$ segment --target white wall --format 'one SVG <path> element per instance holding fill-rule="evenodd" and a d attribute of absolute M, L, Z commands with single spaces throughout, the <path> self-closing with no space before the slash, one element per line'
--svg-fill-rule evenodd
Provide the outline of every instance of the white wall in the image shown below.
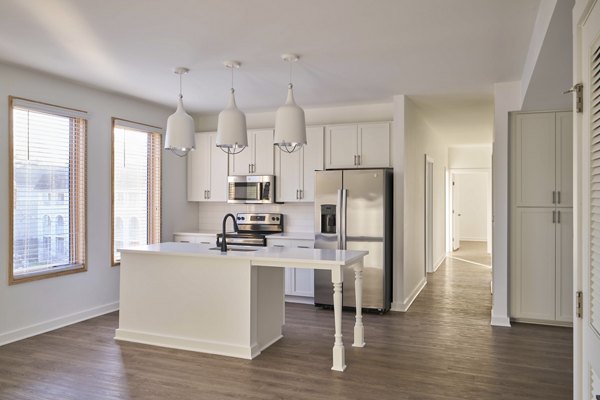
<path fill-rule="evenodd" d="M 509 183 L 508 179 L 509 165 L 509 112 L 519 110 L 521 106 L 521 86 L 520 81 L 500 83 L 494 85 L 495 106 L 492 181 L 493 179 L 493 235 L 492 271 L 493 293 L 491 324 L 498 326 L 510 326 L 508 310 L 508 229 Z"/>
<path fill-rule="evenodd" d="M 141 101 L 88 88 L 72 82 L 17 67 L 0 64 L 0 113 L 2 113 L 0 129 L 0 186 L 2 194 L 0 201 L 0 258 L 0 345 L 12 341 L 93 316 L 117 309 L 119 297 L 119 267 L 110 267 L 110 197 L 111 117 L 117 117 L 163 127 L 168 116 L 173 110 Z M 87 248 L 88 271 L 75 274 L 8 286 L 8 239 L 10 234 L 8 223 L 9 208 L 8 203 L 8 95 L 15 96 L 88 111 L 88 226 Z M 163 238 L 170 238 L 173 231 L 193 227 L 197 218 L 197 207 L 190 207 L 185 200 L 185 160 L 163 153 L 163 193 L 169 195 L 163 195 Z"/>
<path fill-rule="evenodd" d="M 455 179 L 456 184 L 454 189 L 458 191 L 458 208 L 455 207 L 455 212 L 460 213 L 459 236 L 459 240 L 464 241 L 487 241 L 487 203 L 488 175 L 485 173 L 466 173 L 464 174 L 456 174 Z"/>
<path fill-rule="evenodd" d="M 445 169 L 448 165 L 448 148 L 445 139 L 429 127 L 410 98 L 405 98 L 404 133 L 404 222 L 404 258 L 402 288 L 403 297 L 397 307 L 402 310 L 407 309 L 426 282 L 425 265 L 425 240 L 424 236 L 425 216 L 424 198 L 425 190 L 425 154 L 434 159 L 433 218 L 433 253 L 434 265 L 438 264 L 445 256 Z"/>
<path fill-rule="evenodd" d="M 481 146 L 468 146 L 450 147 L 448 150 L 448 161 L 450 169 L 491 169 L 492 159 L 492 144 Z"/>

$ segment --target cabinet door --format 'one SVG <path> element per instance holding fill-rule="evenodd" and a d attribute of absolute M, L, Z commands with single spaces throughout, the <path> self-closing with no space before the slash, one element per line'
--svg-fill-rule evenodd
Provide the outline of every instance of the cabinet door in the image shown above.
<path fill-rule="evenodd" d="M 210 185 L 209 200 L 217 202 L 227 202 L 227 193 L 228 159 L 228 155 L 216 146 L 216 134 L 210 134 Z"/>
<path fill-rule="evenodd" d="M 210 134 L 202 133 L 195 133 L 195 150 L 188 153 L 187 166 L 187 201 L 206 201 L 205 193 L 210 187 Z"/>
<path fill-rule="evenodd" d="M 555 320 L 556 263 L 555 238 L 556 225 L 553 221 L 553 208 L 515 208 L 511 263 L 511 316 L 517 318 L 544 320 Z"/>
<path fill-rule="evenodd" d="M 273 133 L 273 129 L 268 130 L 260 130 L 252 131 L 254 150 L 254 155 L 253 162 L 254 166 L 253 175 L 274 175 L 274 156 Z"/>
<path fill-rule="evenodd" d="M 341 168 L 353 168 L 357 167 L 355 161 L 358 154 L 358 136 L 357 125 L 347 125 L 331 126 L 327 127 L 325 148 L 326 150 L 326 168 L 330 169 Z"/>
<path fill-rule="evenodd" d="M 557 179 L 556 190 L 559 192 L 558 207 L 572 207 L 573 191 L 573 136 L 572 131 L 573 125 L 572 112 L 561 112 L 556 114 L 556 130 L 557 152 L 556 154 L 557 160 L 556 181 Z"/>
<path fill-rule="evenodd" d="M 513 153 L 515 158 L 512 164 L 515 168 L 515 206 L 554 206 L 553 193 L 556 189 L 555 176 L 556 166 L 555 113 L 537 113 L 535 114 L 517 114 L 514 120 Z"/>
<path fill-rule="evenodd" d="M 556 229 L 557 256 L 556 271 L 556 321 L 572 322 L 573 318 L 572 310 L 573 304 L 573 214 L 572 209 L 558 209 Z"/>
<path fill-rule="evenodd" d="M 301 201 L 310 202 L 314 202 L 315 178 L 315 170 L 323 170 L 324 166 L 324 142 L 323 138 L 324 132 L 324 128 L 320 126 L 318 127 L 311 127 L 307 128 L 307 145 L 302 149 L 303 155 L 303 162 L 301 188 L 302 192 Z"/>
<path fill-rule="evenodd" d="M 292 153 L 288 153 L 277 148 L 276 147 L 275 152 L 277 163 L 277 179 L 276 184 L 277 194 L 276 201 L 293 202 L 299 201 L 299 193 L 301 177 L 302 154 L 304 149 Z"/>
<path fill-rule="evenodd" d="M 360 168 L 373 167 L 390 167 L 390 128 L 389 123 L 383 123 L 379 124 L 358 124 L 358 136 L 359 150 L 358 154 L 360 155 L 359 164 Z"/>

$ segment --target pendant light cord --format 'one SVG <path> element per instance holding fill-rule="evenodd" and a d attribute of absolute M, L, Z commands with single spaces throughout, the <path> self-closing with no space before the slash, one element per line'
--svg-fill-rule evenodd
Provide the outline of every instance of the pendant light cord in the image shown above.
<path fill-rule="evenodd" d="M 292 81 L 292 73 L 293 61 L 290 61 L 289 64 L 289 86 L 293 86 Z"/>
<path fill-rule="evenodd" d="M 180 83 L 179 87 L 180 85 L 179 98 L 181 99 L 183 98 L 182 91 L 182 75 L 184 74 L 180 73 L 179 74 L 179 79 Z"/>
<path fill-rule="evenodd" d="M 231 91 L 233 94 L 234 90 L 234 68 L 236 67 L 232 67 L 230 68 L 231 70 Z"/>

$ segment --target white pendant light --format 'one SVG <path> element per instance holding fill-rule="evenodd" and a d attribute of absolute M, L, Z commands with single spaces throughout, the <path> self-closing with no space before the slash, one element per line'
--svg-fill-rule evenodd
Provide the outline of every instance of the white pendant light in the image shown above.
<path fill-rule="evenodd" d="M 174 70 L 175 74 L 179 75 L 180 90 L 178 103 L 176 112 L 169 117 L 167 123 L 165 143 L 165 149 L 171 151 L 175 154 L 181 157 L 186 156 L 189 152 L 195 148 L 194 135 L 195 128 L 193 119 L 185 110 L 183 106 L 182 83 L 182 75 L 189 72 L 189 68 L 179 67 Z"/>
<path fill-rule="evenodd" d="M 306 134 L 305 115 L 303 109 L 296 104 L 293 95 L 292 72 L 292 64 L 300 58 L 294 54 L 283 54 L 281 57 L 283 61 L 290 63 L 290 82 L 288 86 L 288 91 L 286 103 L 278 109 L 276 115 L 274 141 L 274 145 L 278 146 L 281 150 L 290 153 L 298 150 L 307 143 Z"/>
<path fill-rule="evenodd" d="M 225 109 L 221 111 L 218 117 L 218 123 L 216 145 L 223 151 L 229 154 L 237 154 L 244 150 L 248 144 L 246 122 L 246 117 L 244 113 L 238 109 L 235 100 L 233 84 L 233 75 L 234 69 L 240 69 L 240 63 L 235 61 L 226 61 L 223 65 L 231 70 L 231 89 L 228 103 Z"/>

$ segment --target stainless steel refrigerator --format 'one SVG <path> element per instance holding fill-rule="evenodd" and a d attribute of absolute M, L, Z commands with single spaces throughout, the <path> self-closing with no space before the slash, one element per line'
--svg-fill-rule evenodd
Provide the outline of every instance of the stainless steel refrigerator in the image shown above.
<path fill-rule="evenodd" d="M 363 283 L 363 309 L 384 312 L 390 309 L 392 296 L 392 169 L 362 169 L 360 170 L 339 170 L 317 171 L 315 179 L 315 248 L 330 249 L 365 250 L 370 251 L 364 260 Z M 315 306 L 331 306 L 333 302 L 333 290 L 330 271 L 315 270 Z M 347 268 L 344 272 L 343 291 L 343 308 L 355 308 L 354 271 Z"/>

